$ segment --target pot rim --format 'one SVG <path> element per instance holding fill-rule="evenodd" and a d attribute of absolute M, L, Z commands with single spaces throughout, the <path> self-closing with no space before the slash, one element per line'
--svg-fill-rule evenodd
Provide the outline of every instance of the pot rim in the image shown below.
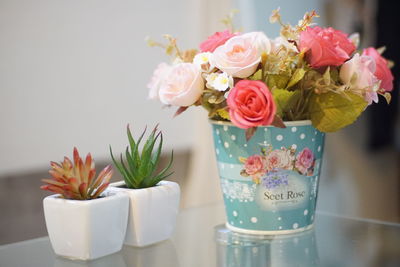
<path fill-rule="evenodd" d="M 171 184 L 177 184 L 176 182 L 164 180 L 161 181 L 156 185 L 152 187 L 142 188 L 135 189 L 135 188 L 123 188 L 119 187 L 122 185 L 126 185 L 126 184 L 124 180 L 119 180 L 121 181 L 114 182 L 109 185 L 109 188 L 114 189 L 118 188 L 116 189 L 135 190 L 147 190 L 159 187 L 160 186 Z"/>
<path fill-rule="evenodd" d="M 89 205 L 94 202 L 98 203 L 107 201 L 111 199 L 125 197 L 122 193 L 111 190 L 110 191 L 110 187 L 108 187 L 105 192 L 104 192 L 100 195 L 103 197 L 92 199 L 86 200 L 82 200 L 70 199 L 60 198 L 61 194 L 54 194 L 44 197 L 43 201 L 44 200 L 46 199 L 50 200 L 50 199 L 54 201 L 66 203 L 75 204 Z"/>
<path fill-rule="evenodd" d="M 305 126 L 312 125 L 312 124 L 311 120 L 299 120 L 297 121 L 284 121 L 285 126 L 291 127 L 292 126 Z M 210 119 L 209 118 L 209 123 L 211 124 L 220 125 L 224 125 L 238 127 L 229 121 L 221 121 Z M 259 126 L 257 127 L 264 128 L 276 128 L 275 126 L 269 125 L 267 126 Z"/>

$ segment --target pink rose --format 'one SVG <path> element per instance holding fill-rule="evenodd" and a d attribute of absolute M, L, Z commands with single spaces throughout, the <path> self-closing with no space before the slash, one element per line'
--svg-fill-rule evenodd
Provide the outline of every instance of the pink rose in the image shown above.
<path fill-rule="evenodd" d="M 271 124 L 274 118 L 276 111 L 276 107 L 271 93 L 266 85 L 262 81 L 244 80 L 240 80 L 230 92 L 227 99 L 227 103 L 229 108 L 229 112 L 232 123 L 238 127 L 246 129 L 248 128 Z"/>
<path fill-rule="evenodd" d="M 301 174 L 306 175 L 311 168 L 313 167 L 314 163 L 314 156 L 312 151 L 308 148 L 304 148 L 297 156 L 296 158 L 295 167 Z"/>
<path fill-rule="evenodd" d="M 363 96 L 366 101 L 370 104 L 374 101 L 374 102 L 378 102 L 378 96 L 376 90 L 377 88 L 374 86 L 378 81 L 374 74 L 376 70 L 375 62 L 373 58 L 369 56 L 361 56 L 357 53 L 351 59 L 346 62 L 341 66 L 339 75 L 344 84 L 348 85 L 350 91 L 356 94 Z"/>
<path fill-rule="evenodd" d="M 315 27 L 308 27 L 300 33 L 299 47 L 300 51 L 306 51 L 306 58 L 307 60 L 313 68 L 317 68 L 325 66 L 338 66 L 344 63 L 350 56 L 354 52 L 356 48 L 352 41 L 348 38 L 346 34 L 338 30 L 331 28 L 322 28 L 317 26 Z"/>
<path fill-rule="evenodd" d="M 255 42 L 254 44 L 254 36 L 245 34 L 233 37 L 224 44 L 215 49 L 214 53 L 214 57 L 213 61 L 215 66 L 219 69 L 234 77 L 242 78 L 246 78 L 253 74 L 257 68 L 261 59 L 259 48 Z"/>
<path fill-rule="evenodd" d="M 168 75 L 160 85 L 159 93 L 159 97 L 161 102 L 168 105 L 181 106 L 189 106 L 195 103 L 199 98 L 203 92 L 204 86 L 204 81 L 201 75 L 199 67 L 191 63 L 180 63 L 173 66 L 169 72 Z"/>
<path fill-rule="evenodd" d="M 272 151 L 267 155 L 266 160 L 266 168 L 269 172 L 270 171 L 277 169 L 292 170 L 293 168 L 293 163 L 294 157 L 290 154 L 290 150 L 283 149 L 281 150 L 277 149 Z"/>
<path fill-rule="evenodd" d="M 153 75 L 150 81 L 146 86 L 150 89 L 149 94 L 149 98 L 152 99 L 158 99 L 159 90 L 162 83 L 168 75 L 169 71 L 171 70 L 171 66 L 163 62 L 159 64 L 153 73 Z"/>
<path fill-rule="evenodd" d="M 259 155 L 252 155 L 246 159 L 244 166 L 246 173 L 253 176 L 253 175 L 264 174 L 265 172 L 265 161 L 263 157 Z"/>
<path fill-rule="evenodd" d="M 200 44 L 200 51 L 203 52 L 214 52 L 214 50 L 218 47 L 222 45 L 228 40 L 232 37 L 236 35 L 232 33 L 228 30 L 224 30 L 226 31 L 218 32 L 214 33 L 213 35 L 208 37 L 208 39 Z"/>
<path fill-rule="evenodd" d="M 394 78 L 388 66 L 388 63 L 386 59 L 380 55 L 376 49 L 372 47 L 371 47 L 364 49 L 362 55 L 364 55 L 372 57 L 375 61 L 376 65 L 376 69 L 374 73 L 375 76 L 380 80 L 381 80 L 381 88 L 382 88 L 389 92 L 393 90 L 393 80 Z"/>

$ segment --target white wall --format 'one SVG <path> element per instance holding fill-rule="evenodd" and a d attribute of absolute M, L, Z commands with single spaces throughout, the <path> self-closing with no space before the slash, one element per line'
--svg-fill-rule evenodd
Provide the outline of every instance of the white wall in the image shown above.
<path fill-rule="evenodd" d="M 168 59 L 160 49 L 147 47 L 143 39 L 148 35 L 158 39 L 164 32 L 179 37 L 179 43 L 185 48 L 195 47 L 205 36 L 201 31 L 200 19 L 204 19 L 199 11 L 201 0 L 138 1 L 132 0 L 0 0 L 0 175 L 48 166 L 50 160 L 60 161 L 64 155 L 71 155 L 73 146 L 77 146 L 83 153 L 92 152 L 95 158 L 108 159 L 108 145 L 112 144 L 115 150 L 120 150 L 126 142 L 125 126 L 129 122 L 137 135 L 146 124 L 151 126 L 160 121 L 165 135 L 165 144 L 168 150 L 172 147 L 176 150 L 189 148 L 194 141 L 194 115 L 192 111 L 172 120 L 173 110 L 162 109 L 160 103 L 147 100 L 147 90 L 145 86 L 158 62 Z"/>
<path fill-rule="evenodd" d="M 146 125 L 152 126 L 159 121 L 165 133 L 167 149 L 189 149 L 194 142 L 202 142 L 204 125 L 199 127 L 199 119 L 206 119 L 194 109 L 172 120 L 174 110 L 162 109 L 160 103 L 147 100 L 147 83 L 155 66 L 162 60 L 168 59 L 160 49 L 147 47 L 143 39 L 148 35 L 158 39 L 164 32 L 177 36 L 182 48 L 192 48 L 214 31 L 223 29 L 218 19 L 229 12 L 229 0 L 145 0 L 0 0 L 0 177 L 9 173 L 47 167 L 50 160 L 61 160 L 64 155 L 71 155 L 72 147 L 76 146 L 84 153 L 90 152 L 98 159 L 108 159 L 108 145 L 112 144 L 115 150 L 121 150 L 126 142 L 125 127 L 129 121 L 136 134 Z M 265 24 L 267 35 L 273 37 L 272 29 L 279 30 L 277 25 L 269 26 L 268 19 L 271 10 L 281 5 L 284 18 L 292 21 L 317 4 L 317 0 L 309 0 L 302 4 L 292 1 L 276 0 L 264 1 L 236 0 L 235 6 L 242 9 L 240 24 L 248 31 Z"/>

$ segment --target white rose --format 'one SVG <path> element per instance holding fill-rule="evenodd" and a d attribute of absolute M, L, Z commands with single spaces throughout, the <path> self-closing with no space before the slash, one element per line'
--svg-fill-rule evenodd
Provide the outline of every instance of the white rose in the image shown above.
<path fill-rule="evenodd" d="M 159 98 L 161 102 L 168 105 L 181 106 L 189 106 L 193 104 L 198 100 L 202 93 L 204 89 L 204 81 L 201 75 L 200 69 L 195 65 L 191 63 L 180 63 L 173 66 L 165 79 L 161 84 L 159 91 Z"/>
<path fill-rule="evenodd" d="M 234 77 L 242 78 L 246 78 L 254 73 L 261 59 L 260 54 L 257 47 L 253 42 L 253 36 L 244 34 L 230 38 L 224 45 L 217 47 L 213 53 L 214 57 L 213 61 L 216 67 L 226 73 Z"/>
<path fill-rule="evenodd" d="M 378 102 L 377 89 L 380 86 L 376 86 L 379 82 L 374 73 L 376 69 L 376 65 L 374 59 L 369 56 L 360 56 L 358 53 L 353 56 L 353 58 L 344 63 L 341 67 L 339 76 L 343 83 L 349 86 L 349 90 L 364 97 L 366 101 L 370 104 L 374 101 L 374 102 Z"/>
<path fill-rule="evenodd" d="M 269 38 L 262 32 L 248 32 L 250 33 L 243 34 L 242 37 L 245 38 L 250 38 L 250 39 L 255 47 L 256 47 L 260 55 L 264 52 L 264 53 L 269 54 L 271 51 L 271 42 Z"/>
<path fill-rule="evenodd" d="M 150 81 L 146 86 L 150 89 L 149 94 L 149 98 L 152 99 L 158 99 L 159 91 L 160 87 L 162 83 L 168 75 L 170 70 L 171 70 L 171 66 L 166 63 L 162 62 L 157 67 L 153 73 L 153 75 Z"/>

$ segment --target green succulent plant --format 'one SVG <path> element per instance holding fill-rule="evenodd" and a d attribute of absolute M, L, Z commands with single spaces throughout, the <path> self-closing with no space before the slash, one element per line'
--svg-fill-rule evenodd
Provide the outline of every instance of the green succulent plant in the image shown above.
<path fill-rule="evenodd" d="M 118 162 L 114 156 L 110 145 L 110 151 L 111 157 L 116 167 L 123 177 L 126 185 L 129 188 L 135 189 L 152 187 L 157 185 L 161 181 L 174 173 L 169 171 L 173 161 L 173 151 L 171 152 L 171 156 L 168 165 L 158 172 L 157 173 L 161 152 L 162 152 L 163 138 L 162 132 L 157 129 L 158 125 L 154 128 L 141 148 L 140 149 L 140 144 L 146 132 L 147 126 L 136 142 L 132 135 L 128 124 L 127 129 L 127 133 L 129 144 L 126 148 L 124 157 L 122 152 L 120 155 L 120 159 Z"/>

